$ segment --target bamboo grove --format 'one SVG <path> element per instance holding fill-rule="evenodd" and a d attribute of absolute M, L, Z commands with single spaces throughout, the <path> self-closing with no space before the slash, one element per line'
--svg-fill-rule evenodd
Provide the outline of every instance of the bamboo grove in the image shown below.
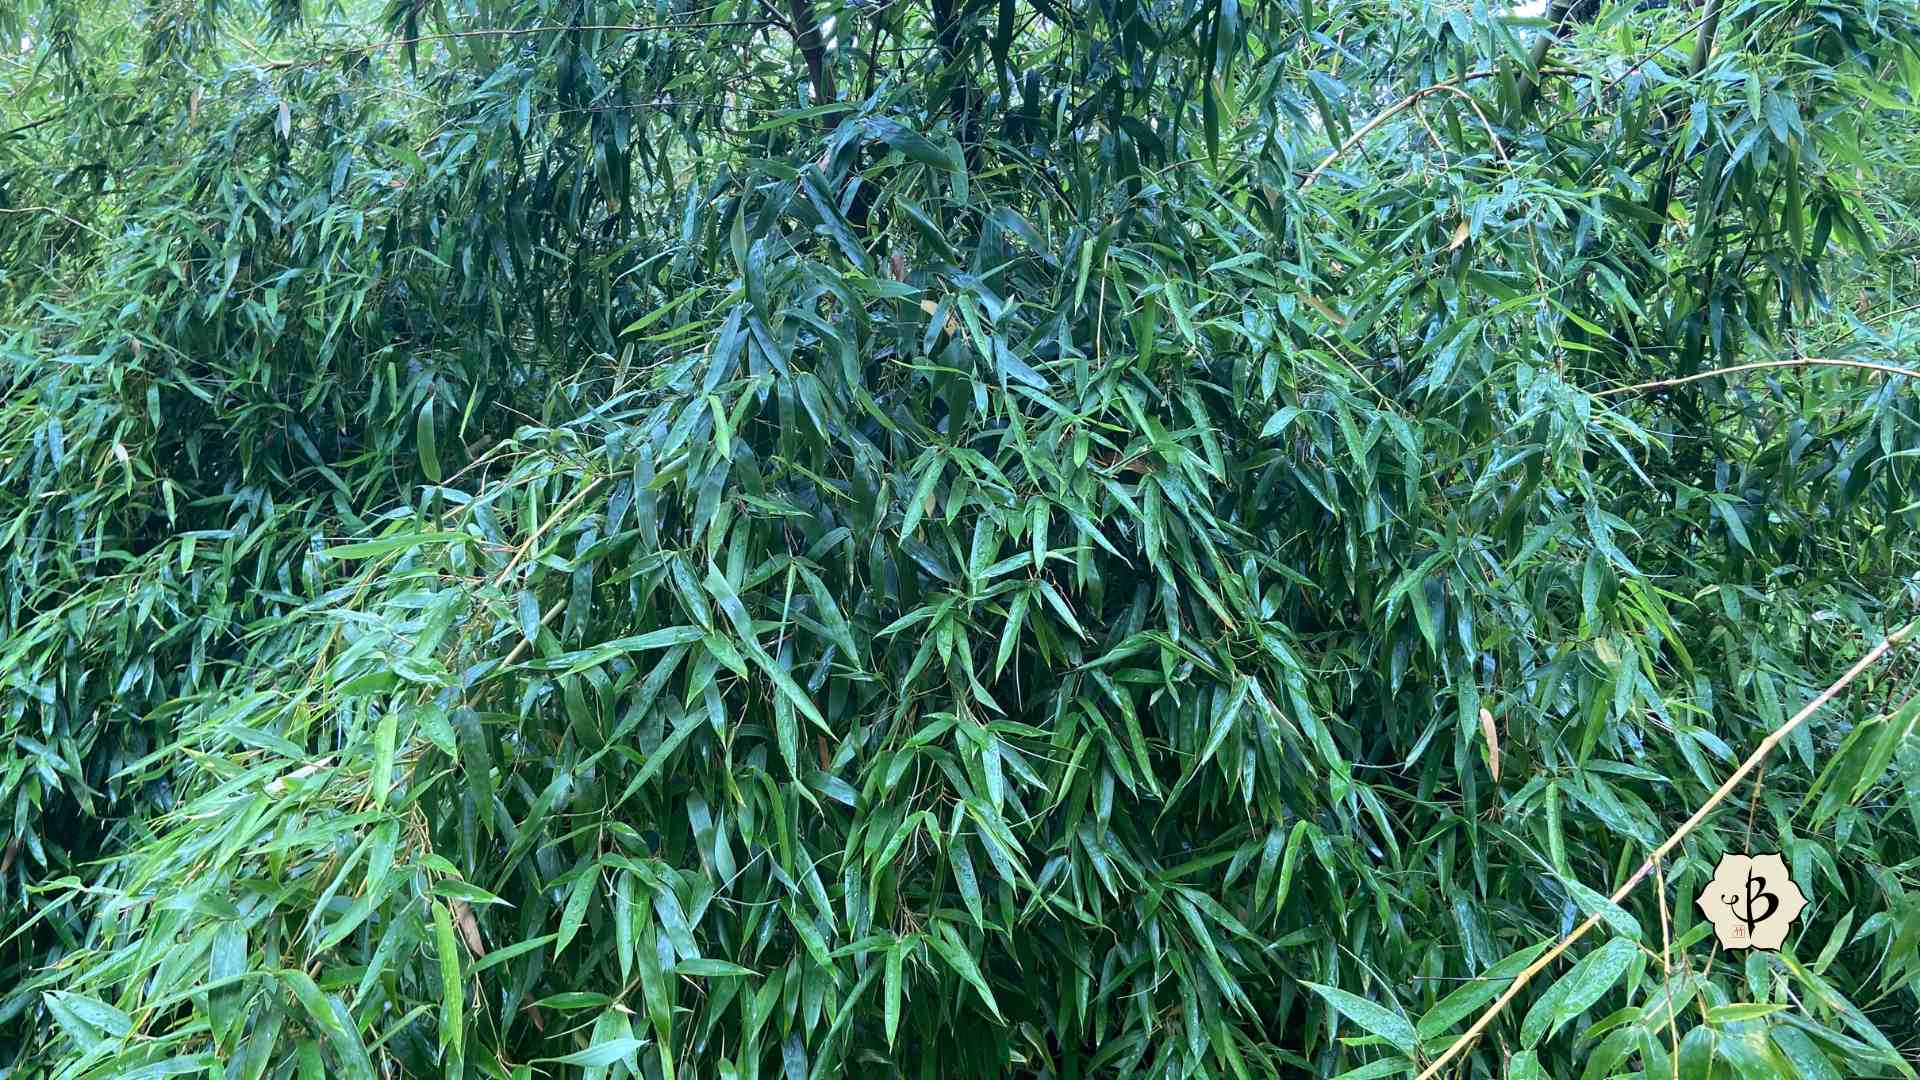
<path fill-rule="evenodd" d="M 1439 1059 L 1518 972 L 1581 918 L 1604 920 L 1445 1066 L 1457 1078 L 1913 1077 L 1920 1031 L 1920 743 L 1912 651 L 1895 653 L 1804 726 L 1627 901 L 1605 898 L 1780 723 L 1913 612 L 1919 594 L 1920 320 L 1920 26 L 1909 0 L 1577 1 L 1529 14 L 1462 0 L 153 0 L 23 0 L 0 14 L 0 1075 L 24 1077 L 1345 1077 L 1411 1076 Z M 1780 953 L 1719 952 L 1694 903 L 1722 852 L 1780 850 L 1814 902 Z"/>

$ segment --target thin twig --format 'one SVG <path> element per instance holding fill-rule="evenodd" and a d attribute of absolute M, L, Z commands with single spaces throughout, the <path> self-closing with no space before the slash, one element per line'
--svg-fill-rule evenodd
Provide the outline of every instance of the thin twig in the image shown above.
<path fill-rule="evenodd" d="M 1493 148 L 1500 159 L 1510 163 L 1511 159 L 1502 145 L 1493 127 L 1475 99 L 1455 84 L 1438 84 L 1432 89 L 1451 93 L 1467 102 L 1488 135 Z"/>
<path fill-rule="evenodd" d="M 495 579 L 494 586 L 499 587 L 509 578 L 520 562 L 553 524 L 559 521 L 577 504 L 600 485 L 604 478 L 596 478 L 579 490 L 551 513 L 517 549 L 508 564 Z"/>
<path fill-rule="evenodd" d="M 524 637 L 509 653 L 496 671 L 504 670 L 511 667 L 533 643 L 533 638 Z M 565 597 L 555 601 L 541 617 L 538 626 L 542 628 L 546 627 L 565 605 Z"/>
<path fill-rule="evenodd" d="M 1481 70 L 1467 73 L 1457 79 L 1435 84 L 1413 92 L 1374 116 L 1339 145 L 1331 154 L 1312 170 L 1299 186 L 1299 190 L 1303 191 L 1314 183 L 1331 164 L 1357 145 L 1367 135 L 1394 116 L 1418 103 L 1425 97 L 1440 93 L 1464 93 L 1458 89 L 1460 83 L 1493 76 L 1498 73 L 1493 70 Z"/>
<path fill-rule="evenodd" d="M 86 231 L 102 239 L 106 239 L 104 234 L 55 207 L 39 205 L 0 208 L 0 214 L 42 214 L 56 217 L 68 223 Z"/>
<path fill-rule="evenodd" d="M 1679 1080 L 1680 1043 L 1675 1016 L 1678 1007 L 1673 998 L 1673 971 L 1670 957 L 1671 945 L 1670 917 L 1666 898 L 1663 871 L 1660 864 L 1656 863 L 1654 869 L 1661 921 L 1662 941 L 1661 957 L 1665 982 L 1665 1000 L 1671 1044 L 1672 1080 Z"/>
<path fill-rule="evenodd" d="M 1766 767 L 1764 762 L 1755 776 L 1752 792 L 1750 798 L 1744 846 L 1747 850 L 1752 850 L 1752 837 L 1757 817 L 1758 802 L 1763 789 Z"/>
<path fill-rule="evenodd" d="M 1901 376 L 1920 377 L 1920 370 L 1866 361 L 1805 357 L 1786 360 L 1750 363 L 1699 373 L 1684 377 L 1612 388 L 1595 392 L 1595 396 L 1601 397 L 1675 386 L 1715 377 L 1753 370 L 1793 367 L 1807 367 L 1824 366 L 1854 368 Z"/>
<path fill-rule="evenodd" d="M 0 138 L 4 138 L 40 127 L 65 117 L 65 113 L 55 113 L 17 126 L 0 133 Z"/>
<path fill-rule="evenodd" d="M 1717 11 L 1695 20 L 1674 36 L 1654 48 L 1619 74 L 1607 80 L 1608 88 L 1611 89 L 1683 39 L 1701 28 L 1709 18 L 1717 18 Z"/>
<path fill-rule="evenodd" d="M 707 29 L 734 27 L 762 27 L 775 24 L 767 20 L 753 19 L 749 20 L 716 20 L 673 23 L 639 24 L 551 25 L 527 27 L 488 28 L 421 35 L 408 38 L 395 38 L 360 46 L 351 47 L 304 59 L 275 61 L 262 65 L 268 70 L 314 65 L 343 57 L 434 41 L 484 37 L 513 37 L 544 33 L 587 32 L 601 31 L 634 33 L 667 30 Z"/>
<path fill-rule="evenodd" d="M 1901 315 L 1920 310 L 1920 304 L 1914 304 L 1871 316 L 1861 321 L 1864 326 L 1894 318 Z"/>
<path fill-rule="evenodd" d="M 1920 623 L 1920 619 L 1906 624 L 1867 652 L 1847 672 L 1766 737 L 1714 793 L 1639 866 L 1632 876 L 1609 897 L 1609 907 L 1617 907 L 1747 776 L 1763 762 L 1773 749 L 1805 720 L 1901 643 Z M 1602 920 L 1604 912 L 1591 915 L 1517 976 L 1509 987 L 1449 1048 L 1420 1074 L 1416 1080 L 1429 1080 L 1466 1049 L 1489 1026 L 1530 981 Z"/>
<path fill-rule="evenodd" d="M 758 0 L 761 7 L 768 15 L 770 23 L 786 32 L 790 35 L 794 35 L 793 24 L 768 0 Z"/>

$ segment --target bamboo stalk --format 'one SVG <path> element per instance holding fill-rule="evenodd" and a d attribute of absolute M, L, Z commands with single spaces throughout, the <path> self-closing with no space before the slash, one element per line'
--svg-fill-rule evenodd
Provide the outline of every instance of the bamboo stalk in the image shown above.
<path fill-rule="evenodd" d="M 817 104 L 824 105 L 834 102 L 838 98 L 833 69 L 825 54 L 825 46 L 820 34 L 812 0 L 789 0 L 789 29 L 806 64 Z"/>
<path fill-rule="evenodd" d="M 1551 27 L 1536 39 L 1530 50 L 1529 72 L 1523 75 L 1519 89 L 1520 97 L 1517 115 L 1524 115 L 1532 106 L 1538 95 L 1540 78 L 1538 74 L 1573 8 L 1573 0 L 1552 0 L 1544 14 Z"/>
<path fill-rule="evenodd" d="M 1720 16 L 1721 0 L 1706 0 L 1706 11 L 1700 23 L 1689 65 L 1689 78 L 1698 79 L 1704 71 L 1712 54 Z M 1656 244 L 1669 219 L 1669 209 L 1676 177 L 1677 162 L 1670 160 L 1662 171 L 1649 207 L 1657 219 L 1648 222 L 1646 231 L 1647 247 L 1651 250 Z"/>

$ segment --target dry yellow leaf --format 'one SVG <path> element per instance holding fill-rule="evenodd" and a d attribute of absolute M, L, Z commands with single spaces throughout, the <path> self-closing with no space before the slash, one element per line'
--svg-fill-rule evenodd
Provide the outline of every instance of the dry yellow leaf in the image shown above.
<path fill-rule="evenodd" d="M 1484 707 L 1480 709 L 1479 716 L 1484 736 L 1487 743 L 1489 765 L 1493 780 L 1498 783 L 1500 775 L 1500 750 L 1498 730 L 1493 716 L 1489 710 Z"/>
<path fill-rule="evenodd" d="M 953 312 L 949 311 L 945 324 L 945 333 L 957 336 L 960 330 L 960 325 Z M 937 314 L 940 305 L 930 299 L 922 299 L 919 303 L 921 308 L 930 316 Z"/>

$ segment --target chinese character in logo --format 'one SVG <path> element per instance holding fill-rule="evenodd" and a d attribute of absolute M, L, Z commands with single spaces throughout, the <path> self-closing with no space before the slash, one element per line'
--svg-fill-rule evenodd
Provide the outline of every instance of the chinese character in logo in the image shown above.
<path fill-rule="evenodd" d="M 1698 899 L 1696 904 L 1713 925 L 1721 945 L 1728 949 L 1753 948 L 1772 951 L 1780 949 L 1792 924 L 1809 901 L 1790 877 L 1779 852 L 1760 855 L 1726 854 L 1716 868 L 1715 874 Z"/>

